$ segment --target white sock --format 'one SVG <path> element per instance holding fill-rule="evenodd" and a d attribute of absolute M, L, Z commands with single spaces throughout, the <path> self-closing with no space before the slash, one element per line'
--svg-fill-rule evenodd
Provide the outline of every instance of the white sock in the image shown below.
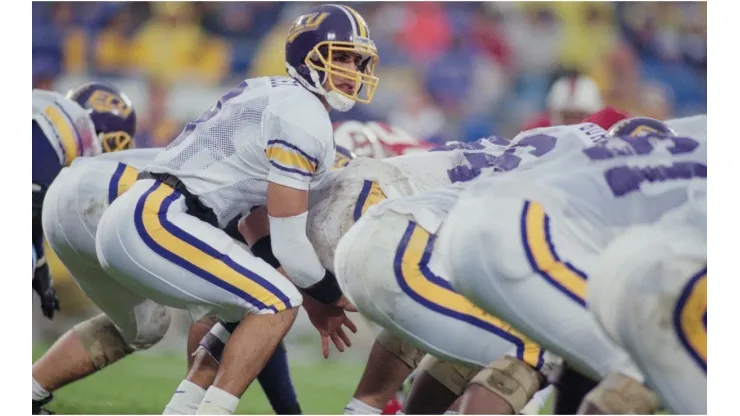
<path fill-rule="evenodd" d="M 520 412 L 520 414 L 525 415 L 535 415 L 539 414 L 542 409 L 553 392 L 553 386 L 549 384 L 546 388 L 536 392 L 532 399 L 530 400 Z"/>
<path fill-rule="evenodd" d="M 445 412 L 444 415 L 457 415 L 460 413 L 456 411 L 454 411 L 449 410 Z"/>
<path fill-rule="evenodd" d="M 40 401 L 47 398 L 51 393 L 47 391 L 32 377 L 33 382 L 32 385 L 32 400 L 39 401 Z"/>
<path fill-rule="evenodd" d="M 357 399 L 352 398 L 349 404 L 345 406 L 344 411 L 344 415 L 369 415 L 371 414 L 380 415 L 383 409 L 374 408 Z"/>
<path fill-rule="evenodd" d="M 163 413 L 165 415 L 195 415 L 198 408 L 206 392 L 206 391 L 199 386 L 187 380 L 183 380 L 178 387 L 166 407 Z"/>
<path fill-rule="evenodd" d="M 229 393 L 214 386 L 211 386 L 206 392 L 196 414 L 219 415 L 233 415 L 235 412 L 239 402 L 239 398 Z"/>

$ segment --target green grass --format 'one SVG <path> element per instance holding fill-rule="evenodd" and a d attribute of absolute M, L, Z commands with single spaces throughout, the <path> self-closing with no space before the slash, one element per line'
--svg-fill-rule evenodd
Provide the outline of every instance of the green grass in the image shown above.
<path fill-rule="evenodd" d="M 172 355 L 133 355 L 87 378 L 67 386 L 54 393 L 55 399 L 46 407 L 60 414 L 161 414 L 175 389 L 186 374 L 186 363 L 184 357 Z M 302 364 L 293 363 L 291 367 L 291 374 L 303 411 L 308 414 L 342 414 L 344 406 L 348 403 L 356 387 L 364 368 L 362 364 L 353 365 L 332 363 Z M 254 383 L 242 398 L 238 410 L 239 414 L 274 414 L 258 383 Z M 34 346 L 33 353 L 34 361 L 44 353 L 46 347 Z"/>

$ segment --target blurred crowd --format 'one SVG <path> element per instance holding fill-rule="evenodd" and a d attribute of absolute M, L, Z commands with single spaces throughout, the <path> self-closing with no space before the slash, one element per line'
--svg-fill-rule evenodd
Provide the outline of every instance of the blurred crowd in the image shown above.
<path fill-rule="evenodd" d="M 494 133 L 510 136 L 546 109 L 547 95 L 553 82 L 562 74 L 584 73 L 597 83 L 603 102 L 636 115 L 664 118 L 706 112 L 707 2 L 539 2 L 439 3 L 353 2 L 349 4 L 366 18 L 381 58 L 377 73 L 381 81 L 372 105 L 358 105 L 348 113 L 331 113 L 334 120 L 382 120 L 399 126 L 420 138 L 436 142 L 471 139 Z M 215 97 L 244 78 L 265 75 L 284 75 L 284 40 L 292 20 L 315 3 L 241 2 L 130 2 L 33 2 L 33 87 L 54 89 L 59 78 L 72 76 L 114 79 L 134 79 L 146 86 L 145 104 L 139 105 L 139 146 L 163 146 L 176 136 L 191 113 L 198 114 L 213 105 L 213 97 L 192 100 L 193 111 L 175 111 L 191 91 L 218 91 Z"/>

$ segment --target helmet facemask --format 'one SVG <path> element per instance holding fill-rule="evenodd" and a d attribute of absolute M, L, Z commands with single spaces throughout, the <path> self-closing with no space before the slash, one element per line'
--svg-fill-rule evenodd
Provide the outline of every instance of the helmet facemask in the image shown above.
<path fill-rule="evenodd" d="M 353 107 L 356 102 L 367 104 L 371 102 L 375 93 L 379 80 L 374 74 L 378 59 L 377 50 L 374 44 L 370 39 L 356 37 L 356 42 L 332 41 L 324 41 L 316 45 L 307 56 L 304 62 L 316 87 L 310 89 L 326 97 L 328 104 L 333 108 L 339 111 L 347 111 Z M 343 53 L 360 56 L 360 61 L 355 70 L 348 69 L 334 62 L 336 55 Z M 355 88 L 351 94 L 341 90 L 335 84 L 334 76 L 351 81 Z M 328 79 L 328 88 L 323 87 Z"/>
<path fill-rule="evenodd" d="M 102 133 L 102 132 L 98 135 L 102 148 L 105 153 L 131 149 L 135 147 L 135 143 L 127 132 L 123 131 L 114 131 L 116 132 Z"/>

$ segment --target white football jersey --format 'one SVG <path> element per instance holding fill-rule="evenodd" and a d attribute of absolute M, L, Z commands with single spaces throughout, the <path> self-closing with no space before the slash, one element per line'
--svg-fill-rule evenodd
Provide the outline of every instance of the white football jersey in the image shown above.
<path fill-rule="evenodd" d="M 510 143 L 507 139 L 496 136 L 491 136 L 472 142 L 450 142 L 441 147 L 435 148 L 425 152 L 411 153 L 386 159 L 382 162 L 394 166 L 411 178 L 424 189 L 431 189 L 459 182 L 467 182 L 487 172 L 491 173 L 496 169 L 499 158 L 508 147 Z"/>
<path fill-rule="evenodd" d="M 77 103 L 56 92 L 34 89 L 32 93 L 32 119 L 38 124 L 57 155 L 61 166 L 66 166 L 78 156 L 94 156 L 102 152 L 101 143 L 97 140 L 94 126 L 86 111 Z"/>
<path fill-rule="evenodd" d="M 707 141 L 707 119 L 706 114 L 692 116 L 668 120 L 665 123 L 670 127 L 680 136 L 687 136 L 698 140 Z"/>
<path fill-rule="evenodd" d="M 468 193 L 472 194 L 488 192 L 492 186 L 504 183 L 514 193 L 521 191 L 524 197 L 530 198 L 535 191 L 543 204 L 555 204 L 573 217 L 574 221 L 582 221 L 601 227 L 620 229 L 637 223 L 651 223 L 666 212 L 685 203 L 692 193 L 699 192 L 706 186 L 706 143 L 683 137 L 673 137 L 651 134 L 626 141 L 616 138 L 610 138 L 596 145 L 564 155 L 560 160 L 510 172 L 489 174 L 467 183 L 457 184 L 411 197 L 384 202 L 368 210 L 368 215 L 380 215 L 385 210 L 411 215 L 419 225 L 432 233 L 436 232 L 458 199 Z"/>
<path fill-rule="evenodd" d="M 232 218 L 248 213 L 252 207 L 266 204 L 268 181 L 300 190 L 318 189 L 334 161 L 335 153 L 332 127 L 326 108 L 318 98 L 289 77 L 262 77 L 246 80 L 218 100 L 216 104 L 198 120 L 187 124 L 180 136 L 162 152 L 146 170 L 156 173 L 169 173 L 180 179 L 189 191 L 198 196 L 203 203 L 214 211 L 220 227 L 224 227 Z"/>
<path fill-rule="evenodd" d="M 511 140 L 511 143 L 502 156 L 497 161 L 497 170 L 506 171 L 528 169 L 539 164 L 559 158 L 564 155 L 604 141 L 608 136 L 606 131 L 598 125 L 591 123 L 580 123 L 582 124 L 538 128 L 521 132 Z"/>

